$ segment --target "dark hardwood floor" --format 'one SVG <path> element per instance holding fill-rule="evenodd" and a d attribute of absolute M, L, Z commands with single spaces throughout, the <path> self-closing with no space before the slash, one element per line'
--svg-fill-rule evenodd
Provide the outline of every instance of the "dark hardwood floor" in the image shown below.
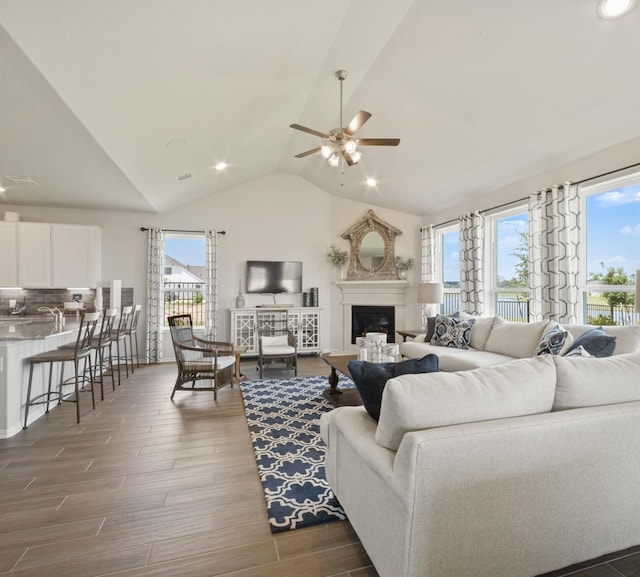
<path fill-rule="evenodd" d="M 213 577 L 374 577 L 378 576 L 348 522 L 340 522 L 272 535 L 269 531 L 262 492 L 256 469 L 238 386 L 222 389 L 215 404 L 211 393 L 177 392 L 174 403 L 168 400 L 176 373 L 173 364 L 142 366 L 114 392 L 109 392 L 94 412 L 84 403 L 81 425 L 75 424 L 75 406 L 64 403 L 11 439 L 0 440 L 0 575 L 63 577 Z M 640 549 L 635 549 L 571 570 L 578 577 L 640 577 Z M 299 375 L 327 374 L 327 367 L 319 357 L 303 357 L 299 364 Z M 254 360 L 243 362 L 243 372 L 250 378 L 257 378 Z M 553 573 L 553 577 L 570 574 L 566 571 Z"/>

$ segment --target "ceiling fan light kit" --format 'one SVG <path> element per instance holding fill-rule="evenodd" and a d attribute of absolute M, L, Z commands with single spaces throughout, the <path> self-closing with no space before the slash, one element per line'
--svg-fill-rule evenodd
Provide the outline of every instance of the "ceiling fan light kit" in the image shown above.
<path fill-rule="evenodd" d="M 361 153 L 357 146 L 397 146 L 401 140 L 397 138 L 356 138 L 355 134 L 372 115 L 360 109 L 346 127 L 343 126 L 343 82 L 348 75 L 346 70 L 338 70 L 335 74 L 340 83 L 340 127 L 332 130 L 328 134 L 297 124 L 291 124 L 290 127 L 319 137 L 323 139 L 321 146 L 296 155 L 295 158 L 302 158 L 318 152 L 325 158 L 330 166 L 335 167 L 339 166 L 343 160 L 350 166 L 358 163 L 361 158 Z"/>

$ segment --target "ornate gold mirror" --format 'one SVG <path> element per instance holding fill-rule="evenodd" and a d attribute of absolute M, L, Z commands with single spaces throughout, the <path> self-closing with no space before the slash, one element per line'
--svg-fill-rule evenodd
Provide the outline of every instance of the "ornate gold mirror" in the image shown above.
<path fill-rule="evenodd" d="M 373 210 L 369 210 L 366 215 L 344 232 L 341 236 L 351 242 L 351 256 L 346 280 L 393 280 L 397 279 L 394 260 L 394 251 L 395 237 L 403 233 L 399 230 L 376 216 Z"/>

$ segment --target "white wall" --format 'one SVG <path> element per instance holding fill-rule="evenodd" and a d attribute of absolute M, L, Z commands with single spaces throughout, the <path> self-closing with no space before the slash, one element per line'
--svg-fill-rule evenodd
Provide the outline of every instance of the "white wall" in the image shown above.
<path fill-rule="evenodd" d="M 640 138 L 636 138 L 551 170 L 540 167 L 540 173 L 533 175 L 529 178 L 500 189 L 475 197 L 446 210 L 429 214 L 425 216 L 423 224 L 439 224 L 455 219 L 460 215 L 470 211 L 490 209 L 497 206 L 527 197 L 531 194 L 543 188 L 567 181 L 576 182 L 594 177 L 600 174 L 618 170 L 634 164 L 640 163 Z"/>
<path fill-rule="evenodd" d="M 161 215 L 151 213 L 60 209 L 6 205 L 3 210 L 19 212 L 22 220 L 29 221 L 91 224 L 102 227 L 103 254 L 102 258 L 104 287 L 113 279 L 121 279 L 123 287 L 134 287 L 134 301 L 144 303 L 146 271 L 146 235 L 139 227 L 159 226 L 164 228 L 198 230 L 207 229 L 226 230 L 226 235 L 219 238 L 219 339 L 226 339 L 230 336 L 228 308 L 235 306 L 239 279 L 244 280 L 245 260 L 299 260 L 303 262 L 303 289 L 318 286 L 320 306 L 324 308 L 323 344 L 325 348 L 341 348 L 341 310 L 338 291 L 333 282 L 337 281 L 336 271 L 326 255 L 332 242 L 348 249 L 348 243 L 339 236 L 371 208 L 383 219 L 404 232 L 396 240 L 396 253 L 404 257 L 413 256 L 417 264 L 410 273 L 409 303 L 402 326 L 412 328 L 419 322 L 415 293 L 415 283 L 420 271 L 420 217 L 334 197 L 299 177 L 282 174 L 271 174 Z M 272 302 L 272 298 L 260 295 L 245 295 L 246 306 Z M 277 295 L 277 302 L 302 304 L 300 295 Z"/>

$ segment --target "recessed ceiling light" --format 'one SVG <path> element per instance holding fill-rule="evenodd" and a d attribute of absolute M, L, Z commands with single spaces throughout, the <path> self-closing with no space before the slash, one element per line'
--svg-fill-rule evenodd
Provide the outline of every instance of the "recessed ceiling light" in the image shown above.
<path fill-rule="evenodd" d="M 628 13 L 633 7 L 635 3 L 635 0 L 600 0 L 598 8 L 598 11 L 601 17 L 605 19 L 613 19 L 618 18 Z"/>
<path fill-rule="evenodd" d="M 215 165 L 215 169 L 218 171 L 220 171 L 224 170 L 227 166 L 228 165 L 224 162 L 220 162 Z"/>
<path fill-rule="evenodd" d="M 6 189 L 4 187 L 0 186 L 0 193 L 6 192 Z"/>
<path fill-rule="evenodd" d="M 367 178 L 366 180 L 366 184 L 371 187 L 373 187 L 377 185 L 377 181 L 373 178 Z"/>

